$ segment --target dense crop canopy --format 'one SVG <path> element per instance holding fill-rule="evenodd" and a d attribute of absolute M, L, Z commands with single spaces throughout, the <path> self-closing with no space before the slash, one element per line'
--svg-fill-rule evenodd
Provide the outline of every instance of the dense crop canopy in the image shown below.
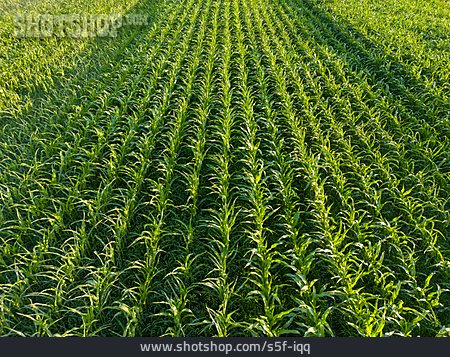
<path fill-rule="evenodd" d="M 449 58 L 450 8 L 447 1 L 375 0 L 213 0 L 117 1 L 98 0 L 74 4 L 31 2 L 26 11 L 33 13 L 137 13 L 149 15 L 149 26 L 123 27 L 115 38 L 15 38 L 6 19 L 0 23 L 0 132 L 0 335 L 7 336 L 299 336 L 450 336 L 450 141 Z"/>

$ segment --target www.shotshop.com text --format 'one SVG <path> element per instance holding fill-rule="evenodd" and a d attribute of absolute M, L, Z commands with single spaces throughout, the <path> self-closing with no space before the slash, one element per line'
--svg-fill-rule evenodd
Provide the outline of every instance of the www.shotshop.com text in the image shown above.
<path fill-rule="evenodd" d="M 156 343 L 140 344 L 140 348 L 142 352 L 221 352 L 227 354 L 231 352 L 296 352 L 300 354 L 305 354 L 310 355 L 311 351 L 311 347 L 310 344 L 299 343 L 294 341 L 278 341 L 270 342 L 266 341 L 259 343 L 217 343 L 213 341 L 205 342 L 189 342 L 185 341 L 182 343 Z"/>

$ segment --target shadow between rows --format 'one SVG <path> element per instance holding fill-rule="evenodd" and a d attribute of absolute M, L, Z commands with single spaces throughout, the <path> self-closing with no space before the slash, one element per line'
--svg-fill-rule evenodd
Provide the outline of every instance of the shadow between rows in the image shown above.
<path fill-rule="evenodd" d="M 32 105 L 27 109 L 17 115 L 7 112 L 0 113 L 0 135 L 5 135 L 5 139 L 0 137 L 0 141 L 5 141 L 6 155 L 0 145 L 0 161 L 8 162 L 8 153 L 19 150 L 18 155 L 23 151 L 30 152 L 30 160 L 34 159 L 33 146 L 29 139 L 33 135 L 37 135 L 48 141 L 47 135 L 54 130 L 61 130 L 58 126 L 64 126 L 65 115 L 76 111 L 77 106 L 88 106 L 83 98 L 99 93 L 108 88 L 108 84 L 100 80 L 105 76 L 121 70 L 126 60 L 132 58 L 140 63 L 145 61 L 146 51 L 132 51 L 145 42 L 154 22 L 160 21 L 161 9 L 159 4 L 150 0 L 137 3 L 134 7 L 130 8 L 127 14 L 149 14 L 149 23 L 147 27 L 127 28 L 121 29 L 116 38 L 95 38 L 88 40 L 86 49 L 81 53 L 77 54 L 81 59 L 78 65 L 67 70 L 64 77 L 56 76 L 52 78 L 54 85 L 46 89 L 41 86 L 36 87 L 21 93 L 23 97 L 29 97 Z M 14 272 L 6 271 L 0 271 L 0 283 L 10 283 L 15 280 Z M 41 117 L 41 113 L 48 108 L 55 108 L 57 112 L 56 116 Z M 29 204 L 30 197 L 20 198 L 15 199 L 22 208 Z M 12 266 L 17 257 L 9 256 L 7 261 L 2 263 L 2 267 Z M 31 250 L 36 245 L 35 236 L 31 237 L 26 243 Z M 5 173 L 0 171 L 0 183 L 6 182 L 7 189 L 10 178 L 1 176 Z M 23 126 L 29 120 L 34 122 L 30 125 L 34 130 L 29 130 L 30 126 Z M 37 39 L 22 39 L 21 41 L 45 41 Z M 46 126 L 48 130 L 41 133 L 40 128 Z M 7 233 L 8 227 L 3 226 L 0 219 L 0 229 L 6 228 Z M 63 39 L 60 41 L 79 41 L 75 39 Z M 3 207 L 0 207 L 0 218 L 2 218 Z M 63 234 L 60 238 L 66 238 L 67 234 Z M 24 165 L 17 164 L 20 170 Z M 12 134 L 11 138 L 7 137 L 8 133 Z M 88 82 L 93 85 L 87 87 Z M 4 207 L 6 211 L 11 207 Z M 0 254 L 0 261 L 4 258 Z M 92 86 L 94 90 L 91 94 Z"/>
<path fill-rule="evenodd" d="M 386 52 L 381 45 L 366 37 L 346 20 L 341 17 L 337 17 L 337 22 L 331 15 L 309 0 L 295 0 L 287 3 L 294 13 L 298 15 L 300 20 L 304 20 L 308 29 L 299 34 L 309 36 L 308 41 L 326 44 L 343 62 L 352 71 L 363 74 L 369 84 L 375 89 L 379 89 L 381 84 L 381 93 L 377 91 L 394 109 L 398 102 L 407 109 L 407 113 L 399 113 L 400 117 L 406 124 L 406 130 L 418 131 L 422 140 L 434 139 L 430 145 L 443 148 L 448 147 L 448 123 L 450 108 L 450 103 L 446 101 L 447 93 L 443 90 L 441 95 L 429 91 L 423 81 L 414 76 L 407 64 L 401 62 Z M 440 267 L 434 281 L 444 285 L 445 277 L 449 270 L 444 267 Z M 436 333 L 433 326 L 425 323 L 422 332 L 426 335 Z M 437 309 L 437 314 L 442 318 L 442 322 L 446 323 L 446 309 Z M 448 245 L 444 238 L 441 242 L 443 255 L 448 254 Z M 428 124 L 433 130 L 420 130 L 420 122 Z M 447 225 L 443 225 L 438 228 L 442 234 L 445 234 Z M 403 138 L 406 149 L 413 144 Z M 442 174 L 448 173 L 448 166 L 442 166 Z M 417 265 L 422 268 L 424 261 L 422 256 Z M 356 55 L 349 61 L 348 51 Z M 405 134 L 405 128 L 403 124 L 399 129 Z M 320 30 L 315 33 L 310 27 L 315 27 Z M 448 184 L 442 183 L 443 193 Z M 443 305 L 447 302 L 448 298 L 442 298 Z M 424 278 L 420 277 L 418 279 L 421 283 Z M 447 156 L 444 151 L 441 157 Z M 338 323 L 339 317 L 333 324 Z"/>
<path fill-rule="evenodd" d="M 380 88 L 387 94 L 386 98 L 395 106 L 390 96 L 395 97 L 407 109 L 414 119 L 423 120 L 436 130 L 436 135 L 441 139 L 448 137 L 449 132 L 447 127 L 450 104 L 446 99 L 445 92 L 441 95 L 428 91 L 423 81 L 414 76 L 408 66 L 386 52 L 381 45 L 368 38 L 357 29 L 347 20 L 337 15 L 338 22 L 310 0 L 292 0 L 299 6 L 288 5 L 301 18 L 305 18 L 311 23 L 318 27 L 325 27 L 329 34 L 325 34 L 320 38 L 315 34 L 311 33 L 312 40 L 324 42 L 350 67 L 365 75 L 370 85 L 376 88 Z M 432 134 L 424 128 L 416 127 L 419 132 L 427 140 Z M 350 63 L 348 57 L 349 52 L 355 55 L 355 62 Z M 320 33 L 325 33 L 321 28 Z"/>
<path fill-rule="evenodd" d="M 0 128 L 3 132 L 2 134 L 21 131 L 24 123 L 29 123 L 30 120 L 36 121 L 36 127 L 47 123 L 47 118 L 43 118 L 40 114 L 44 108 L 67 106 L 69 111 L 79 105 L 84 105 L 82 98 L 89 89 L 88 84 L 101 80 L 103 76 L 114 72 L 120 68 L 124 60 L 131 55 L 133 48 L 137 48 L 151 30 L 153 23 L 157 21 L 161 10 L 160 5 L 149 0 L 137 3 L 122 15 L 143 14 L 147 16 L 148 22 L 147 26 L 130 26 L 119 28 L 116 37 L 95 37 L 87 39 L 67 38 L 59 38 L 58 44 L 64 45 L 66 41 L 86 41 L 86 45 L 80 53 L 65 53 L 64 56 L 73 55 L 78 57 L 77 64 L 70 68 L 63 68 L 64 76 L 53 72 L 49 80 L 50 85 L 46 84 L 31 85 L 30 88 L 19 87 L 17 93 L 20 97 L 19 109 L 11 107 L 0 113 Z M 43 50 L 55 45 L 45 39 L 33 38 L 19 38 L 15 40 L 33 44 L 40 42 Z M 56 72 L 57 68 L 50 68 L 51 71 Z M 27 100 L 29 104 L 25 106 Z"/>

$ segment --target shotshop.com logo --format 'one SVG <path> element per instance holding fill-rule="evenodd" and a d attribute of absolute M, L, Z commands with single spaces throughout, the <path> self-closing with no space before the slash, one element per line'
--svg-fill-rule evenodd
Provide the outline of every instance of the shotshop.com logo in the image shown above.
<path fill-rule="evenodd" d="M 148 25 L 148 16 L 139 14 L 129 14 L 125 15 L 117 14 L 67 14 L 61 15 L 39 14 L 28 14 L 24 15 L 13 15 L 14 36 L 19 38 L 28 37 L 40 38 L 53 37 L 85 38 L 90 37 L 116 37 L 119 29 L 125 26 L 144 26 Z"/>

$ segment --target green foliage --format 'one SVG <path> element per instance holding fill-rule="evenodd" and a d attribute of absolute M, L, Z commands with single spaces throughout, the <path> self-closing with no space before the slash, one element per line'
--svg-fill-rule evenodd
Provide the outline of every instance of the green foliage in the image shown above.
<path fill-rule="evenodd" d="M 26 11 L 113 13 L 129 12 L 150 14 L 150 26 L 125 29 L 114 39 L 17 39 L 1 34 L 0 124 L 0 336 L 449 336 L 450 323 L 449 164 L 449 111 L 448 61 L 449 5 L 443 1 L 312 0 L 205 0 L 113 2 L 107 0 L 74 4 L 42 3 Z"/>

